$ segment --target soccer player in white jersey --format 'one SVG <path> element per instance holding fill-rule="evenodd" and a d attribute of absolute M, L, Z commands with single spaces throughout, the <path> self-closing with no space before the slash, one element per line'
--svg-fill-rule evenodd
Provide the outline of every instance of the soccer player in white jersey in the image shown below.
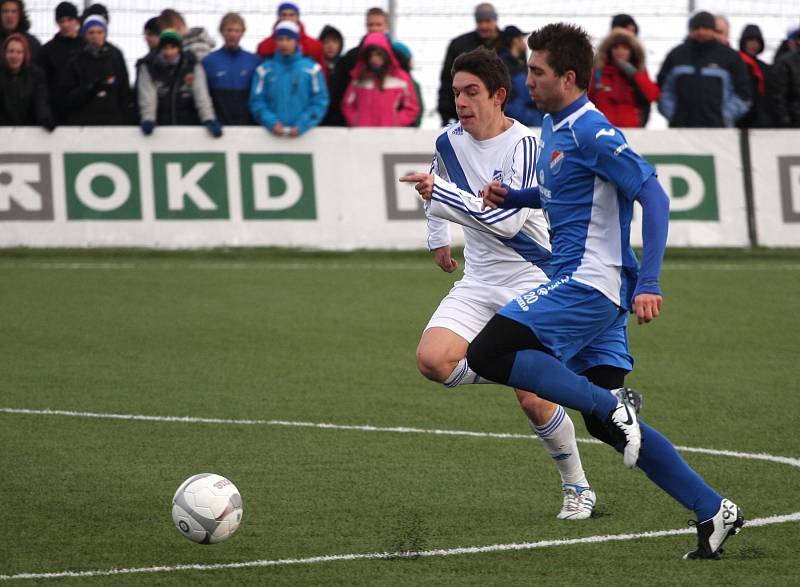
<path fill-rule="evenodd" d="M 593 50 L 587 33 L 578 27 L 561 23 L 548 25 L 531 34 L 528 85 L 536 105 L 545 112 L 541 133 L 542 151 L 536 166 L 538 186 L 519 189 L 493 182 L 482 188 L 488 211 L 515 210 L 524 205 L 544 210 L 550 227 L 553 272 L 550 283 L 523 294 L 502 308 L 474 339 L 466 354 L 472 368 L 483 377 L 532 392 L 549 400 L 581 411 L 591 434 L 623 453 L 625 466 L 639 467 L 654 483 L 697 516 L 697 548 L 684 556 L 688 559 L 717 559 L 726 540 L 741 529 L 745 518 L 736 504 L 717 493 L 682 459 L 668 439 L 638 418 L 641 395 L 623 387 L 624 377 L 632 369 L 626 332 L 628 313 L 635 313 L 640 323 L 648 323 L 660 314 L 662 299 L 659 274 L 667 238 L 669 199 L 655 176 L 655 169 L 633 150 L 624 137 L 588 99 L 586 93 L 592 70 Z M 642 206 L 642 260 L 640 268 L 629 242 L 634 200 Z M 582 361 L 603 354 L 611 364 L 602 377 L 592 377 L 578 367 Z"/>
<path fill-rule="evenodd" d="M 434 313 L 423 333 L 417 351 L 417 363 L 422 374 L 451 388 L 461 384 L 484 383 L 468 366 L 465 355 L 469 343 L 496 311 L 516 296 L 549 281 L 545 271 L 550 254 L 546 223 L 541 211 L 527 209 L 482 211 L 482 199 L 477 193 L 485 183 L 497 178 L 519 189 L 535 185 L 534 165 L 538 146 L 531 130 L 503 114 L 504 106 L 510 90 L 510 81 L 507 69 L 495 52 L 480 49 L 458 56 L 453 65 L 453 88 L 459 121 L 442 131 L 436 141 L 436 150 L 430 174 L 410 174 L 400 180 L 415 183 L 417 190 L 424 199 L 428 221 L 428 243 L 440 268 L 451 273 L 457 267 L 450 250 L 449 221 L 462 225 L 465 237 L 465 266 L 463 279 L 457 282 Z M 562 482 L 563 504 L 557 518 L 575 520 L 590 518 L 596 501 L 595 494 L 586 478 L 576 442 L 574 425 L 563 408 L 528 393 L 519 392 L 519 401 L 532 427 L 557 466 Z"/>

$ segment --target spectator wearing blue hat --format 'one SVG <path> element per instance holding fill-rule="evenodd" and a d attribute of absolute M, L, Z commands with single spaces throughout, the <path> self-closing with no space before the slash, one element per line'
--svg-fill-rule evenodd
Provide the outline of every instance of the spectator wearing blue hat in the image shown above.
<path fill-rule="evenodd" d="M 319 124 L 325 115 L 329 100 L 328 93 L 321 67 L 318 63 L 302 54 L 299 47 L 300 39 L 300 28 L 295 21 L 285 20 L 278 23 L 275 29 L 276 52 L 273 57 L 267 59 L 256 69 L 250 99 L 250 109 L 255 120 L 276 136 L 297 137 Z"/>
<path fill-rule="evenodd" d="M 103 16 L 93 14 L 86 17 L 81 27 L 81 33 L 86 43 L 84 47 L 69 63 L 63 79 L 62 88 L 66 113 L 64 119 L 66 125 L 119 125 L 132 122 L 130 85 L 124 57 L 120 50 L 106 42 L 108 23 Z"/>
<path fill-rule="evenodd" d="M 217 119 L 207 87 L 205 71 L 192 51 L 182 49 L 182 39 L 179 33 L 173 29 L 165 29 L 160 33 L 159 52 L 152 61 L 144 63 L 140 66 L 138 86 L 138 103 L 142 132 L 146 135 L 150 135 L 157 125 L 197 125 L 202 123 L 215 138 L 222 137 L 222 127 Z"/>
<path fill-rule="evenodd" d="M 306 34 L 304 26 L 300 18 L 300 8 L 296 3 L 288 2 L 283 2 L 278 7 L 277 14 L 278 18 L 273 28 L 273 34 L 260 42 L 257 48 L 257 54 L 263 59 L 272 57 L 276 52 L 277 48 L 276 39 L 276 33 L 278 25 L 282 22 L 289 21 L 293 22 L 298 26 L 299 32 L 298 46 L 302 55 L 309 57 L 319 63 L 327 84 L 327 69 L 321 42 L 318 40 Z"/>
<path fill-rule="evenodd" d="M 238 13 L 230 12 L 222 18 L 219 29 L 224 41 L 224 47 L 209 54 L 203 61 L 209 90 L 217 117 L 223 125 L 250 125 L 254 123 L 249 108 L 249 99 L 254 71 L 261 61 L 258 56 L 241 48 L 240 42 L 246 30 L 245 21 Z"/>

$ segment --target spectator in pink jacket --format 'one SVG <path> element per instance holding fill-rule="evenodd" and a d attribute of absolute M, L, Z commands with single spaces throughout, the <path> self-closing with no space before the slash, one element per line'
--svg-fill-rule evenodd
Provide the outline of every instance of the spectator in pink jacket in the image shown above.
<path fill-rule="evenodd" d="M 415 121 L 420 111 L 420 107 L 410 75 L 400 66 L 385 33 L 371 33 L 366 36 L 359 50 L 359 58 L 351 74 L 351 80 L 345 92 L 341 105 L 341 110 L 349 127 L 372 127 L 409 126 Z"/>

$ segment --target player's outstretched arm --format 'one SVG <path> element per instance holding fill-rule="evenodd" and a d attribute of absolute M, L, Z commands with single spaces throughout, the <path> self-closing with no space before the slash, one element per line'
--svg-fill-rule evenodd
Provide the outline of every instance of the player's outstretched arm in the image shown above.
<path fill-rule="evenodd" d="M 415 183 L 415 189 L 426 202 L 426 212 L 429 217 L 434 217 L 493 234 L 502 238 L 511 238 L 519 232 L 526 220 L 528 213 L 520 213 L 520 209 L 506 210 L 485 210 L 482 197 L 460 188 L 455 184 L 437 175 L 412 173 L 400 178 L 402 182 Z"/>
<path fill-rule="evenodd" d="M 655 176 L 651 176 L 644 184 L 637 198 L 643 209 L 642 231 L 643 249 L 639 276 L 633 298 L 633 308 L 639 324 L 650 322 L 660 314 L 662 303 L 662 294 L 659 281 L 659 276 L 667 241 L 669 206 L 669 199 Z"/>
<path fill-rule="evenodd" d="M 414 188 L 423 200 L 427 201 L 431 200 L 434 182 L 434 175 L 426 173 L 414 172 L 405 175 L 399 178 L 399 182 L 410 183 L 415 183 Z"/>

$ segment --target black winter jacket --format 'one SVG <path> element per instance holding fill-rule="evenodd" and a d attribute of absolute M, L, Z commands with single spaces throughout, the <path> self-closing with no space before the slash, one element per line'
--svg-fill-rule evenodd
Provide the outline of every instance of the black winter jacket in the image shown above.
<path fill-rule="evenodd" d="M 751 103 L 750 82 L 747 67 L 736 51 L 714 40 L 704 42 L 688 39 L 683 43 L 671 50 L 663 63 L 657 78 L 662 93 L 659 103 L 659 110 L 669 121 L 670 127 L 730 127 L 749 110 Z"/>
<path fill-rule="evenodd" d="M 81 52 L 86 44 L 82 36 L 71 38 L 57 34 L 41 48 L 36 59 L 36 63 L 43 71 L 47 79 L 48 88 L 50 93 L 50 105 L 57 122 L 63 124 L 66 114 L 66 107 L 63 94 L 58 91 L 63 85 L 63 78 L 68 68 L 69 62 Z"/>
<path fill-rule="evenodd" d="M 774 108 L 776 121 L 779 126 L 800 128 L 800 52 L 794 51 L 780 57 L 773 67 L 772 77 L 774 90 L 773 94 Z"/>
<path fill-rule="evenodd" d="M 458 118 L 452 89 L 452 76 L 451 71 L 454 61 L 458 56 L 484 45 L 490 49 L 495 49 L 500 40 L 499 36 L 493 40 L 486 40 L 480 37 L 476 31 L 471 31 L 455 38 L 449 43 L 440 76 L 440 85 L 438 95 L 438 112 L 442 120 L 443 126 Z"/>
<path fill-rule="evenodd" d="M 108 43 L 99 48 L 87 45 L 70 61 L 62 81 L 62 89 L 64 96 L 64 104 L 67 111 L 65 115 L 65 124 L 91 126 L 132 124 L 131 93 L 126 65 L 121 51 Z"/>
<path fill-rule="evenodd" d="M 44 74 L 41 69 L 34 65 L 26 65 L 19 72 L 13 73 L 5 67 L 0 67 L 0 126 L 17 126 L 34 125 L 52 128 L 54 124 L 47 97 L 47 86 Z"/>

